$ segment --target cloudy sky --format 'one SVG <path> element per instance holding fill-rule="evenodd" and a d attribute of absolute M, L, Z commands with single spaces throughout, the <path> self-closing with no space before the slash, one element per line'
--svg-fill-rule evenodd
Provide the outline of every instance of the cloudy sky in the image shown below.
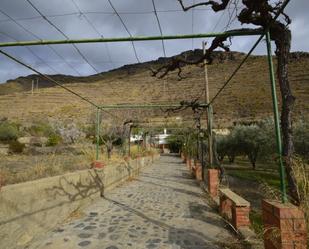
<path fill-rule="evenodd" d="M 59 39 L 96 38 L 101 36 L 106 37 L 126 37 L 130 35 L 146 36 L 153 35 L 160 35 L 160 29 L 154 11 L 152 0 L 54 0 L 50 1 L 34 0 L 0 0 L 0 42 L 7 42 L 17 40 Z M 155 59 L 164 55 L 162 41 L 150 41 L 148 42 L 135 42 L 136 56 L 131 43 L 115 43 L 101 44 L 97 43 L 70 45 L 59 45 L 3 48 L 3 50 L 31 65 L 43 73 L 52 74 L 60 73 L 74 75 L 88 75 L 118 67 L 122 65 Z M 235 18 L 236 13 L 234 5 L 230 5 L 224 12 L 214 13 L 207 7 L 202 7 L 186 12 L 182 11 L 177 0 L 154 0 L 163 35 L 217 32 L 241 27 Z M 308 14 L 309 6 L 309 0 L 292 0 L 286 10 L 292 21 L 291 28 L 293 36 L 292 45 L 292 51 L 309 51 L 309 30 L 306 25 L 309 20 Z M 0 55 L 0 82 L 23 75 L 29 75 L 30 71 Z M 201 39 L 164 41 L 166 55 L 170 56 L 183 51 L 201 47 Z M 257 38 L 253 37 L 239 37 L 232 40 L 231 50 L 247 52 Z M 265 54 L 265 44 L 261 42 L 254 54 Z M 190 4 L 199 0 L 188 0 L 184 2 Z M 119 13 L 119 17 L 115 13 L 115 9 Z M 241 0 L 238 0 L 240 6 Z"/>

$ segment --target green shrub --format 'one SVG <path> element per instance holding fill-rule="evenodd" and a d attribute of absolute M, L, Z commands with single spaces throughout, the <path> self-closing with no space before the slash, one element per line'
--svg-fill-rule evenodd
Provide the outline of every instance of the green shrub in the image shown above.
<path fill-rule="evenodd" d="M 16 140 L 18 138 L 19 130 L 18 132 L 18 127 L 17 125 L 6 121 L 7 122 L 4 122 L 0 123 L 0 141 L 4 142 L 8 142 Z"/>
<path fill-rule="evenodd" d="M 41 122 L 38 122 L 34 124 L 28 129 L 28 131 L 32 136 L 36 136 L 40 137 L 45 136 L 43 137 L 48 137 L 54 134 L 55 134 L 55 132 L 54 130 L 49 124 Z"/>
<path fill-rule="evenodd" d="M 21 143 L 20 143 L 17 141 L 11 141 L 9 145 L 9 151 L 12 153 L 22 153 L 25 147 L 25 145 Z"/>
<path fill-rule="evenodd" d="M 47 140 L 46 146 L 55 146 L 59 144 L 59 142 L 60 144 L 62 140 L 61 136 L 58 135 L 54 133 L 52 134 L 48 137 L 48 142 Z"/>

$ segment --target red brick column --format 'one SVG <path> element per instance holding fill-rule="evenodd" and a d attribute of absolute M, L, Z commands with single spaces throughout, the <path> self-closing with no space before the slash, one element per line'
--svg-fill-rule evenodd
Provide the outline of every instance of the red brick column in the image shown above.
<path fill-rule="evenodd" d="M 202 178 L 202 166 L 200 162 L 198 161 L 196 161 L 195 166 L 196 167 L 195 174 L 196 180 L 200 181 L 204 180 Z"/>
<path fill-rule="evenodd" d="M 219 171 L 216 169 L 208 169 L 208 190 L 211 197 L 213 197 L 213 198 L 218 196 L 219 182 Z"/>
<path fill-rule="evenodd" d="M 194 178 L 196 177 L 196 161 L 197 160 L 193 159 L 191 161 L 191 172 Z"/>
<path fill-rule="evenodd" d="M 187 157 L 186 164 L 188 169 L 191 170 L 191 161 L 190 157 Z"/>
<path fill-rule="evenodd" d="M 265 249 L 307 249 L 307 238 L 306 225 L 305 221 L 304 214 L 299 208 L 289 203 L 283 204 L 277 201 L 263 200 L 262 203 L 263 218 L 264 228 L 264 241 Z"/>
<path fill-rule="evenodd" d="M 249 227 L 250 225 L 249 212 L 250 214 L 250 207 L 245 207 L 233 205 L 232 212 L 232 225 L 237 229 L 241 228 L 242 227 Z"/>

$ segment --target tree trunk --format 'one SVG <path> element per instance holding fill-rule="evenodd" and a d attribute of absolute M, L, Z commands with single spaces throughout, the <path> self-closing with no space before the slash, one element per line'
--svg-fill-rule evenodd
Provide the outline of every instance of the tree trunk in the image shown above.
<path fill-rule="evenodd" d="M 229 163 L 234 163 L 235 157 L 234 155 L 228 155 Z"/>
<path fill-rule="evenodd" d="M 218 154 L 218 159 L 221 163 L 224 159 L 225 155 L 222 155 Z"/>
<path fill-rule="evenodd" d="M 253 170 L 256 170 L 256 160 L 252 159 L 251 162 Z"/>
<path fill-rule="evenodd" d="M 111 157 L 113 146 L 110 142 L 107 142 L 107 147 L 106 145 L 107 149 L 107 154 L 109 160 Z"/>
<path fill-rule="evenodd" d="M 297 191 L 297 184 L 292 172 L 292 155 L 294 151 L 292 131 L 292 110 L 295 102 L 295 98 L 292 94 L 288 78 L 288 67 L 291 39 L 291 32 L 283 25 L 278 29 L 274 30 L 273 34 L 272 34 L 276 44 L 276 54 L 278 62 L 277 63 L 277 73 L 278 77 L 282 103 L 281 120 L 283 155 L 284 163 L 285 165 L 288 184 L 288 190 L 290 195 L 295 203 L 295 204 L 299 204 L 300 200 Z"/>

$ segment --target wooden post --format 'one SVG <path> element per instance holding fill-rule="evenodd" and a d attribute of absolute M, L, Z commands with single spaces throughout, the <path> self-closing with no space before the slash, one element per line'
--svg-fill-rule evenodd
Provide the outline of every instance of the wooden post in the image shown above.
<path fill-rule="evenodd" d="M 131 144 L 130 140 L 131 136 L 131 131 L 132 127 L 130 123 L 129 127 L 128 142 L 128 155 L 130 158 L 131 154 Z"/>
<path fill-rule="evenodd" d="M 208 122 L 207 121 L 208 140 L 208 146 L 209 162 L 210 168 L 213 164 L 213 160 L 212 139 L 212 124 L 211 119 L 212 111 L 210 105 L 208 108 L 207 106 L 206 118 Z M 209 102 L 209 85 L 208 78 L 207 61 L 205 57 L 204 62 L 204 68 L 205 86 L 205 103 L 208 104 Z M 207 42 L 203 42 L 203 53 L 205 56 L 206 52 L 206 46 Z"/>
<path fill-rule="evenodd" d="M 39 85 L 39 79 L 37 77 L 36 88 L 36 89 L 38 93 Z"/>

